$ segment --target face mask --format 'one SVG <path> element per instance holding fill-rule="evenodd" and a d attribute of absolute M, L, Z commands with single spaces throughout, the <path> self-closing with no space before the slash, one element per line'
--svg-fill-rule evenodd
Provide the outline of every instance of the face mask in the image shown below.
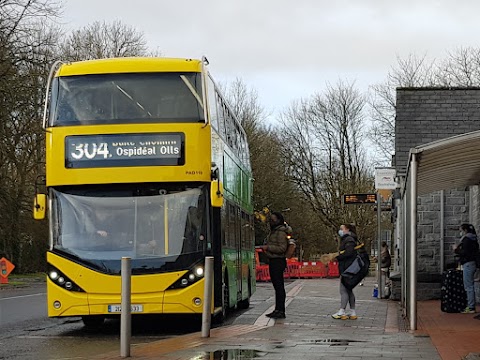
<path fill-rule="evenodd" d="M 459 234 L 461 238 L 464 234 L 463 231 L 460 231 Z"/>
<path fill-rule="evenodd" d="M 344 233 L 343 230 L 340 229 L 338 232 L 339 236 L 342 237 L 343 237 Z"/>

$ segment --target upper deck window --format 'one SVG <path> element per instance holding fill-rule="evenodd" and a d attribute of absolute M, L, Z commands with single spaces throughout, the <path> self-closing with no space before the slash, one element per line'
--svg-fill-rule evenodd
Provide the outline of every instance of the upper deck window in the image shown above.
<path fill-rule="evenodd" d="M 52 99 L 50 111 L 50 126 L 144 123 L 159 122 L 204 122 L 204 116 L 202 100 L 201 77 L 199 73 L 124 73 L 117 74 L 84 75 L 61 77 L 55 78 L 52 88 Z"/>

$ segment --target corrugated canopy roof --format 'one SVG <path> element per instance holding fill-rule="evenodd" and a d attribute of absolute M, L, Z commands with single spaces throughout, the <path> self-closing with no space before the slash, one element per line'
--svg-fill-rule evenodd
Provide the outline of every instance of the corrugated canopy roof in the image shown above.
<path fill-rule="evenodd" d="M 419 195 L 427 194 L 436 191 L 475 185 L 480 183 L 480 131 L 475 131 L 422 145 L 411 149 L 409 158 L 411 159 L 413 153 L 418 154 L 417 193 Z"/>

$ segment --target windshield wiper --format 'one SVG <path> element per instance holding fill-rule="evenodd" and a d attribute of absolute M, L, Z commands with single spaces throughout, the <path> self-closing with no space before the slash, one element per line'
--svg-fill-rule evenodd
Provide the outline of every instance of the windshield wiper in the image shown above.
<path fill-rule="evenodd" d="M 111 83 L 116 86 L 117 89 L 121 92 L 138 107 L 146 113 L 151 118 L 153 117 L 151 113 L 147 110 L 146 110 L 144 106 L 143 106 L 137 101 L 133 99 L 133 97 L 122 88 L 118 85 L 113 82 Z"/>
<path fill-rule="evenodd" d="M 203 103 L 199 95 L 196 90 L 191 83 L 186 77 L 185 75 L 180 75 L 180 77 L 189 89 L 203 110 L 204 106 Z"/>

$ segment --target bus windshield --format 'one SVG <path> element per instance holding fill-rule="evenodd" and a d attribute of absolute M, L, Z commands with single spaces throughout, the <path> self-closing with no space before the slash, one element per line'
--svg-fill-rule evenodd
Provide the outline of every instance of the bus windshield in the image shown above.
<path fill-rule="evenodd" d="M 150 273 L 177 270 L 190 266 L 196 260 L 201 259 L 207 244 L 205 186 L 181 191 L 169 191 L 155 188 L 139 194 L 138 189 L 96 190 L 74 190 L 62 191 L 58 189 L 52 189 L 52 249 L 73 258 L 78 261 L 87 263 L 107 273 L 119 273 L 121 257 L 129 256 L 132 260 L 132 272 L 137 273 Z"/>
<path fill-rule="evenodd" d="M 197 73 L 121 73 L 119 74 L 98 74 L 58 77 L 54 79 L 52 89 L 50 115 L 50 126 L 58 126 L 105 124 L 117 124 L 163 122 L 204 122 L 201 83 L 201 74 Z"/>

